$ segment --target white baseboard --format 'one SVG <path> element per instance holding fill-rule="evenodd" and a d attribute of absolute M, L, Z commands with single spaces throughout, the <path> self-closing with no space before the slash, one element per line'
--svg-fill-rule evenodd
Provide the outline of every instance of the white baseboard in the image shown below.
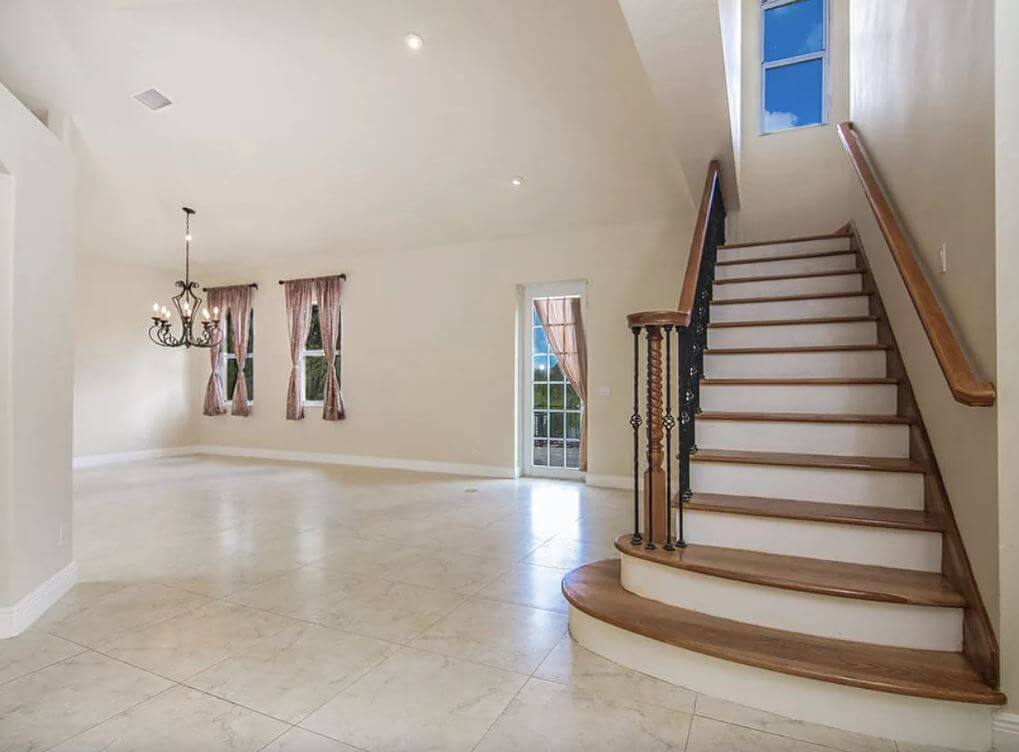
<path fill-rule="evenodd" d="M 244 457 L 324 464 L 346 465 L 470 476 L 512 479 L 516 477 L 516 469 L 512 466 L 496 466 L 439 462 L 411 459 L 325 453 L 302 452 L 283 450 L 212 445 L 204 445 L 191 448 L 193 452 L 202 454 Z"/>
<path fill-rule="evenodd" d="M 1019 714 L 1000 712 L 994 714 L 992 723 L 994 751 L 999 752 L 1019 752 Z"/>
<path fill-rule="evenodd" d="M 633 485 L 633 480 L 631 476 L 603 475 L 588 473 L 586 475 L 586 484 L 592 486 L 616 489 L 632 489 Z"/>
<path fill-rule="evenodd" d="M 72 466 L 76 469 L 94 467 L 103 465 L 193 454 L 198 453 L 198 447 L 189 446 L 175 447 L 89 455 L 74 457 Z"/>
<path fill-rule="evenodd" d="M 13 637 L 23 632 L 51 606 L 67 593 L 78 582 L 78 569 L 77 562 L 73 560 L 71 562 L 12 606 L 0 608 L 0 639 Z"/>
<path fill-rule="evenodd" d="M 73 459 L 73 468 L 80 469 L 118 463 L 196 454 L 242 457 L 299 462 L 359 466 L 468 476 L 512 479 L 521 477 L 522 473 L 518 467 L 439 462 L 400 458 L 328 453 L 303 452 L 287 450 L 217 445 L 194 445 L 189 446 L 81 456 Z M 587 474 L 585 478 L 586 485 L 617 489 L 632 489 L 632 479 L 628 476 Z"/>

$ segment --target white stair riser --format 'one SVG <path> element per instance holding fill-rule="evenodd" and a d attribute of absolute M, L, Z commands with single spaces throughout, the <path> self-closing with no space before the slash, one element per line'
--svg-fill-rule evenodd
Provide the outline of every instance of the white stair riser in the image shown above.
<path fill-rule="evenodd" d="M 696 423 L 696 437 L 699 448 L 750 451 L 799 453 L 827 455 L 905 458 L 909 457 L 909 427 L 905 425 L 857 423 L 828 423 L 768 421 L 716 420 L 700 417 Z"/>
<path fill-rule="evenodd" d="M 920 510 L 924 508 L 924 476 L 920 473 L 755 464 L 750 463 L 697 461 L 695 454 L 691 466 L 691 487 L 694 492 L 774 498 Z"/>
<path fill-rule="evenodd" d="M 938 573 L 941 569 L 941 533 L 933 532 L 766 517 L 695 510 L 686 510 L 684 514 L 684 537 L 688 543 L 757 551 L 766 553 Z"/>
<path fill-rule="evenodd" d="M 860 316 L 869 314 L 869 298 L 866 294 L 858 296 L 831 298 L 813 298 L 802 300 L 746 303 L 722 305 L 712 305 L 710 311 L 711 322 L 755 321 Z"/>
<path fill-rule="evenodd" d="M 718 698 L 802 721 L 825 725 L 882 738 L 977 752 L 989 750 L 991 742 L 991 706 L 934 700 L 861 689 L 840 684 L 798 677 L 754 667 L 678 647 L 610 625 L 571 606 L 569 618 L 570 633 L 579 644 L 605 658 L 635 670 L 713 698 Z"/>
<path fill-rule="evenodd" d="M 789 243 L 778 243 L 767 245 L 748 246 L 737 248 L 719 248 L 717 257 L 717 261 L 727 261 L 764 258 L 834 251 L 851 250 L 850 237 L 813 240 Z"/>
<path fill-rule="evenodd" d="M 715 279 L 729 279 L 743 277 L 785 275 L 855 269 L 858 265 L 856 254 L 847 253 L 838 255 L 811 257 L 795 259 L 769 260 L 751 263 L 716 266 Z"/>
<path fill-rule="evenodd" d="M 711 327 L 708 331 L 708 348 L 788 347 L 855 345 L 866 345 L 877 344 L 877 321 L 858 321 L 856 322 L 728 327 Z"/>
<path fill-rule="evenodd" d="M 897 389 L 895 384 L 799 385 L 717 385 L 701 384 L 701 408 L 705 411 L 856 414 L 877 415 L 895 415 L 897 408 Z"/>
<path fill-rule="evenodd" d="M 621 558 L 621 583 L 623 588 L 637 595 L 673 606 L 739 622 L 827 638 L 922 650 L 958 651 L 962 649 L 962 609 L 890 603 L 823 595 L 755 584 L 671 567 L 624 554 Z"/>
<path fill-rule="evenodd" d="M 724 354 L 705 353 L 705 374 L 707 378 L 883 378 L 886 374 L 886 352 L 882 350 L 846 350 L 845 351 Z"/>
<path fill-rule="evenodd" d="M 724 300 L 795 295 L 853 292 L 862 291 L 862 276 L 858 274 L 835 275 L 814 277 L 797 277 L 775 280 L 721 284 L 714 284 L 713 289 L 713 300 Z"/>

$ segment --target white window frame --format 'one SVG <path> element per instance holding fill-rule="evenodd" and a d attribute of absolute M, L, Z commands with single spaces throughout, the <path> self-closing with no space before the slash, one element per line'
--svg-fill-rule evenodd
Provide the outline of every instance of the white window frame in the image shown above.
<path fill-rule="evenodd" d="M 532 374 L 533 362 L 533 307 L 535 299 L 562 297 L 580 297 L 582 319 L 587 322 L 587 283 L 583 281 L 565 282 L 534 283 L 525 285 L 522 304 L 521 329 L 522 355 L 521 359 L 520 381 L 522 393 L 520 403 L 523 407 L 519 428 L 520 442 L 518 448 L 523 474 L 527 476 L 572 480 L 584 480 L 587 474 L 579 469 L 533 464 L 533 422 L 534 408 Z M 588 410 L 588 405 L 582 401 L 581 416 Z"/>
<path fill-rule="evenodd" d="M 305 362 L 307 357 L 325 357 L 325 349 L 307 350 L 302 344 L 300 373 L 303 404 L 308 407 L 323 407 L 324 400 L 308 400 L 307 395 L 307 386 Z M 341 302 L 338 330 L 337 334 L 340 344 L 336 354 L 340 361 L 337 377 L 342 386 L 341 373 L 344 359 L 342 350 L 344 341 L 343 332 L 343 325 L 342 304 Z M 312 302 L 312 309 L 318 304 L 317 297 L 313 295 Z"/>
<path fill-rule="evenodd" d="M 226 346 L 230 312 L 228 310 L 224 315 L 223 319 L 224 333 L 222 345 L 224 353 L 224 357 L 220 368 L 220 376 L 224 387 L 224 391 L 228 404 L 232 402 L 231 398 L 227 394 L 229 391 L 229 385 L 227 381 L 228 373 L 228 361 L 232 360 L 236 361 L 236 357 L 232 351 L 228 351 Z M 253 336 L 254 328 L 254 308 L 250 310 L 249 329 L 249 336 L 251 343 L 251 352 L 247 354 L 247 359 L 252 361 L 253 379 L 254 386 L 254 364 L 255 349 Z M 254 404 L 254 400 L 249 398 L 248 405 L 251 406 Z M 238 372 L 239 377 L 244 375 Z"/>
<path fill-rule="evenodd" d="M 762 0 L 759 18 L 760 24 L 760 37 L 759 58 L 761 62 L 760 75 L 759 129 L 761 135 L 786 132 L 827 125 L 829 123 L 830 111 L 829 56 L 830 44 L 829 28 L 830 24 L 830 0 L 822 0 L 823 26 L 823 48 L 819 52 L 785 58 L 765 63 L 765 11 L 778 7 L 794 4 L 802 0 Z M 766 71 L 816 59 L 822 59 L 822 109 L 820 122 L 770 130 L 766 128 Z"/>

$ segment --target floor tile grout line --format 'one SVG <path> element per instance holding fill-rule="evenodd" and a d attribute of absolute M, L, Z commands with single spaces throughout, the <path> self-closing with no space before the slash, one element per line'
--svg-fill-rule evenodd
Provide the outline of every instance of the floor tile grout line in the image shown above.
<path fill-rule="evenodd" d="M 0 684 L 0 689 L 6 687 L 12 683 L 26 677 L 31 676 L 52 667 L 69 661 L 91 651 L 91 649 L 87 647 L 71 641 L 64 640 L 73 644 L 82 649 L 81 651 L 30 671 L 8 680 Z"/>
<path fill-rule="evenodd" d="M 503 717 L 516 699 L 531 680 L 532 677 L 528 676 L 522 683 L 507 703 L 491 723 L 480 736 L 477 741 L 471 748 L 471 752 L 475 752 L 487 736 Z"/>
<path fill-rule="evenodd" d="M 58 746 L 66 743 L 77 737 L 82 735 L 115 718 L 125 714 L 145 703 L 162 695 L 174 688 L 174 684 L 171 685 L 150 696 L 144 698 L 119 711 L 115 712 L 98 722 L 55 743 L 46 748 L 46 751 L 51 750 Z"/>
<path fill-rule="evenodd" d="M 698 712 L 696 708 L 702 693 L 696 693 L 694 716 L 715 722 L 744 729 L 774 737 L 810 745 L 835 752 L 855 752 L 845 747 L 839 747 L 829 744 L 805 739 L 784 734 L 753 726 L 744 722 L 727 720 Z M 822 724 L 808 724 L 820 728 L 832 730 L 838 733 L 853 734 L 857 733 Z M 872 741 L 890 742 L 898 751 L 898 744 L 895 740 L 885 739 L 878 737 L 863 735 Z"/>
<path fill-rule="evenodd" d="M 691 708 L 690 719 L 685 740 L 683 747 L 683 752 L 687 752 L 693 728 L 694 722 L 697 717 L 697 706 L 699 698 L 699 693 L 694 692 L 693 703 L 693 707 Z"/>

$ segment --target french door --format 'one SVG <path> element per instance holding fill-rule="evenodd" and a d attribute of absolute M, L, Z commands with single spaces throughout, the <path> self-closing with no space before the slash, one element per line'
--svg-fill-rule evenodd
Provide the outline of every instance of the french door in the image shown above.
<path fill-rule="evenodd" d="M 523 330 L 524 356 L 522 365 L 524 393 L 522 402 L 525 408 L 522 423 L 524 471 L 526 475 L 581 480 L 585 475 L 580 469 L 580 442 L 582 418 L 585 406 L 566 378 L 551 348 L 538 316 L 535 301 L 551 298 L 580 298 L 583 310 L 584 296 L 584 283 L 543 283 L 526 286 Z"/>

